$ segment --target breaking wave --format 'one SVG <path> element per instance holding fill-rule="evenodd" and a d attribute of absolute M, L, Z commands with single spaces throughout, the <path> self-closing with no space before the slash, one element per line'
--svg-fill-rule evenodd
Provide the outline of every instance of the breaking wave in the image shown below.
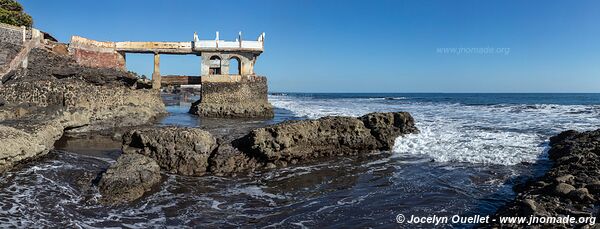
<path fill-rule="evenodd" d="M 590 105 L 521 104 L 465 105 L 460 103 L 438 102 L 417 102 L 405 97 L 400 100 L 375 100 L 367 98 L 325 98 L 285 96 L 270 96 L 269 100 L 274 106 L 292 111 L 296 115 L 308 118 L 316 118 L 331 115 L 338 115 L 359 116 L 370 112 L 393 111 L 406 111 L 411 112 L 421 133 L 398 138 L 395 143 L 393 151 L 398 154 L 426 155 L 436 161 L 449 162 L 461 162 L 510 165 L 521 163 L 531 163 L 545 156 L 544 152 L 547 146 L 547 139 L 558 132 L 568 129 L 588 130 L 600 124 L 600 110 L 598 106 Z"/>

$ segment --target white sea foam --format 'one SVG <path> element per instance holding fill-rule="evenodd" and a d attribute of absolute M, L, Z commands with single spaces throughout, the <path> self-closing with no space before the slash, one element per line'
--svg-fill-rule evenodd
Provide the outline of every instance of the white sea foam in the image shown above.
<path fill-rule="evenodd" d="M 270 96 L 269 100 L 274 106 L 292 111 L 296 115 L 309 118 L 316 118 L 331 115 L 359 116 L 370 112 L 383 111 L 408 111 L 414 116 L 421 133 L 407 136 L 396 139 L 393 151 L 399 155 L 405 154 L 424 155 L 438 161 L 481 163 L 512 165 L 524 162 L 533 162 L 543 156 L 548 137 L 561 131 L 569 129 L 585 130 L 592 129 L 600 123 L 600 110 L 598 106 L 541 104 L 533 105 L 510 105 L 506 104 L 485 106 L 473 106 L 451 103 L 431 103 L 399 101 L 395 102 L 354 98 L 327 99 L 286 96 Z"/>

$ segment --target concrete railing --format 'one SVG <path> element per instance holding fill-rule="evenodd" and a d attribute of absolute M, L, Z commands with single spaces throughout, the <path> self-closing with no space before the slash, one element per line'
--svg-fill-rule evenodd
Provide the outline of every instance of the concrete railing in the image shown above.
<path fill-rule="evenodd" d="M 211 40 L 201 40 L 194 42 L 194 50 L 205 51 L 223 50 L 226 51 L 239 51 L 237 50 L 246 51 L 260 51 L 260 52 L 264 51 L 264 43 L 261 41 L 233 41 Z"/>
<path fill-rule="evenodd" d="M 134 53 L 154 53 L 177 54 L 186 54 L 204 51 L 252 51 L 263 52 L 263 42 L 257 41 L 231 41 L 209 40 L 200 40 L 195 42 L 133 42 L 129 41 L 123 42 L 116 42 L 116 50 L 118 51 Z"/>
<path fill-rule="evenodd" d="M 137 53 L 192 53 L 192 42 L 135 42 L 127 41 L 125 42 L 116 42 L 116 50 L 119 51 Z"/>
<path fill-rule="evenodd" d="M 241 36 L 235 41 L 231 41 L 219 40 L 217 32 L 217 36 L 215 40 L 199 40 L 195 34 L 194 40 L 190 42 L 136 42 L 132 41 L 114 42 L 116 50 L 120 52 L 141 53 L 154 53 L 177 54 L 187 54 L 196 53 L 204 51 L 243 51 L 260 52 L 264 51 L 264 33 L 259 36 L 258 40 L 250 41 L 242 40 Z"/>

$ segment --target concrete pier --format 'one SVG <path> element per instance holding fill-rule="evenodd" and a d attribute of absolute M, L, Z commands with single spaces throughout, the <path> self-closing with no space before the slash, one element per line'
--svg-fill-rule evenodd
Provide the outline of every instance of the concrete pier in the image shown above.
<path fill-rule="evenodd" d="M 161 84 L 160 65 L 160 54 L 155 53 L 154 56 L 154 61 L 152 79 L 152 88 L 155 89 L 159 89 L 161 88 Z"/>
<path fill-rule="evenodd" d="M 196 33 L 190 42 L 136 42 L 132 41 L 118 42 L 102 42 L 76 36 L 72 36 L 69 52 L 73 53 L 76 61 L 80 64 L 95 67 L 115 68 L 125 70 L 125 53 L 146 53 L 154 55 L 154 66 L 152 76 L 152 89 L 161 89 L 160 54 L 184 55 L 189 54 L 200 56 L 201 71 L 200 78 L 202 93 L 201 99 L 191 107 L 190 113 L 210 117 L 273 117 L 272 108 L 267 99 L 267 81 L 265 77 L 256 75 L 253 68 L 259 56 L 264 50 L 265 33 L 260 34 L 256 40 L 242 40 L 241 32 L 235 41 L 228 41 L 220 40 L 218 31 L 214 40 L 200 40 Z"/>

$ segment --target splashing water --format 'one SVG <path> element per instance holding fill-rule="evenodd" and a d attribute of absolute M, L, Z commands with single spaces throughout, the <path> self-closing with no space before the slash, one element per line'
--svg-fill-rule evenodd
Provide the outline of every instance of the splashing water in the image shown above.
<path fill-rule="evenodd" d="M 96 187 L 82 184 L 80 178 L 101 172 L 112 163 L 118 154 L 112 153 L 54 151 L 51 156 L 0 175 L 0 227 L 120 227 L 139 228 L 172 226 L 183 227 L 238 227 L 243 226 L 272 228 L 279 227 L 396 227 L 395 216 L 400 213 L 418 215 L 491 214 L 506 201 L 513 198 L 512 185 L 545 172 L 548 166 L 544 151 L 548 137 L 566 129 L 591 130 L 600 123 L 600 107 L 594 104 L 600 97 L 596 95 L 478 95 L 419 94 L 281 94 L 268 97 L 276 109 L 276 121 L 303 118 L 315 118 L 331 115 L 346 115 L 357 116 L 376 111 L 410 111 L 422 133 L 397 138 L 392 155 L 383 154 L 368 158 L 337 158 L 314 164 L 295 166 L 247 176 L 231 177 L 188 177 L 164 174 L 164 182 L 154 191 L 133 203 L 117 206 L 104 206 L 98 203 L 99 194 Z M 170 106 L 171 115 L 163 120 L 163 124 L 176 124 L 188 126 L 203 126 L 205 121 L 186 113 L 187 108 Z M 241 125 L 229 120 L 211 126 L 236 129 Z M 243 123 L 250 126 L 256 123 Z"/>

